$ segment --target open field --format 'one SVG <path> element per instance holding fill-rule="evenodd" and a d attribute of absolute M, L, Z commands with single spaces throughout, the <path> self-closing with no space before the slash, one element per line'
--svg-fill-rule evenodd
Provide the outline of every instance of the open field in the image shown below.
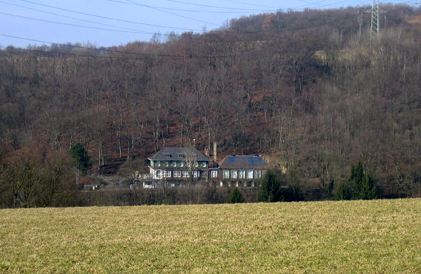
<path fill-rule="evenodd" d="M 70 208 L 57 208 L 0 210 L 0 273 L 157 273 L 164 272 L 187 273 L 338 273 L 421 273 L 421 199 L 392 200 L 256 204 L 164 206 Z"/>

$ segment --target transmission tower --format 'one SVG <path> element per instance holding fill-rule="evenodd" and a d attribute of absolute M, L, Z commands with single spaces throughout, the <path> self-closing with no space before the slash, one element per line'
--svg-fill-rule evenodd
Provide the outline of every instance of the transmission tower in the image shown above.
<path fill-rule="evenodd" d="M 370 40 L 372 46 L 376 40 L 377 41 L 378 41 L 380 37 L 380 18 L 379 13 L 380 15 L 380 9 L 379 0 L 373 0 L 373 2 L 371 12 L 371 33 Z"/>

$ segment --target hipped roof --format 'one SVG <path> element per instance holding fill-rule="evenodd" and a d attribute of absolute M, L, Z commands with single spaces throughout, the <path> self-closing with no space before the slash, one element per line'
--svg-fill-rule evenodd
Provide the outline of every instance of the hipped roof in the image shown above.
<path fill-rule="evenodd" d="M 255 155 L 227 155 L 220 163 L 220 167 L 223 168 L 258 168 L 263 169 L 268 167 L 268 165 L 264 160 L 262 157 Z"/>
<path fill-rule="evenodd" d="M 189 160 L 189 158 L 194 160 L 195 161 L 211 161 L 209 158 L 195 148 L 193 147 L 165 147 L 152 156 L 148 158 L 149 160 L 158 161 L 164 160 L 171 161 Z M 184 154 L 184 158 L 179 156 Z"/>

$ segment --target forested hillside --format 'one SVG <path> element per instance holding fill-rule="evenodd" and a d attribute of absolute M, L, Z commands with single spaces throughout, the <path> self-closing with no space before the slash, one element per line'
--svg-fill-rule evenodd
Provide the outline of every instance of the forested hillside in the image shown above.
<path fill-rule="evenodd" d="M 234 19 L 222 29 L 199 35 L 194 33 L 170 34 L 165 41 L 136 42 L 111 48 L 98 48 L 88 45 L 57 45 L 19 49 L 10 46 L 0 51 L 0 111 L 1 169 L 10 171 L 12 167 L 37 165 L 46 169 L 54 180 L 67 177 L 65 170 L 70 166 L 69 151 L 71 146 L 79 142 L 88 150 L 93 162 L 92 172 L 101 172 L 108 166 L 125 167 L 136 161 L 138 169 L 145 157 L 167 145 L 180 146 L 194 142 L 200 151 L 217 141 L 219 157 L 229 154 L 263 154 L 275 168 L 282 169 L 302 182 L 316 180 L 321 186 L 348 180 L 351 165 L 360 160 L 376 179 L 377 183 L 392 192 L 408 196 L 418 196 L 421 186 L 421 104 L 421 9 L 403 5 L 384 5 L 381 10 L 388 11 L 381 15 L 380 41 L 370 41 L 370 14 L 364 13 L 369 7 L 323 10 L 306 10 L 302 12 L 280 12 Z M 8 179 L 3 171 L 1 192 Z"/>

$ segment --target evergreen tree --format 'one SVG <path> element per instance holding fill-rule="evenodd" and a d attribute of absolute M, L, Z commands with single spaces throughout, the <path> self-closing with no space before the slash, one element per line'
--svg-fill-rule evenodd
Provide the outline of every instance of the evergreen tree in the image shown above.
<path fill-rule="evenodd" d="M 236 187 L 232 193 L 231 194 L 228 200 L 228 203 L 244 203 L 245 201 L 241 193 L 237 187 Z"/>
<path fill-rule="evenodd" d="M 349 200 L 351 199 L 353 195 L 352 196 L 352 191 L 349 186 L 345 182 L 341 182 L 338 186 L 335 193 L 335 199 L 338 200 Z"/>
<path fill-rule="evenodd" d="M 88 169 L 92 166 L 92 162 L 90 160 L 90 156 L 89 158 L 88 153 L 84 148 L 81 143 L 78 142 L 78 143 L 72 146 L 70 150 L 70 154 L 73 159 L 74 159 L 72 163 L 72 164 L 78 168 L 78 171 L 82 172 L 82 174 L 86 174 Z"/>
<path fill-rule="evenodd" d="M 360 160 L 356 166 L 352 165 L 351 169 L 351 173 L 349 181 L 353 182 L 354 186 L 354 197 L 358 199 L 368 200 L 377 198 L 377 188 L 375 184 L 374 179 L 368 171 L 364 171 L 364 168 Z"/>
<path fill-rule="evenodd" d="M 361 187 L 359 193 L 359 199 L 366 200 L 376 199 L 377 197 L 377 190 L 374 180 L 369 172 L 367 171 L 361 183 Z"/>
<path fill-rule="evenodd" d="M 275 172 L 271 170 L 267 170 L 263 179 L 262 182 L 261 186 L 258 193 L 258 201 L 261 202 L 274 202 L 279 201 L 280 195 L 280 185 L 277 179 Z"/>
<path fill-rule="evenodd" d="M 361 161 L 358 161 L 357 165 L 353 165 L 352 163 L 351 170 L 351 174 L 349 180 L 353 182 L 354 184 L 355 192 L 358 194 L 360 192 L 362 184 L 362 182 L 364 178 L 364 169 L 362 164 Z"/>

